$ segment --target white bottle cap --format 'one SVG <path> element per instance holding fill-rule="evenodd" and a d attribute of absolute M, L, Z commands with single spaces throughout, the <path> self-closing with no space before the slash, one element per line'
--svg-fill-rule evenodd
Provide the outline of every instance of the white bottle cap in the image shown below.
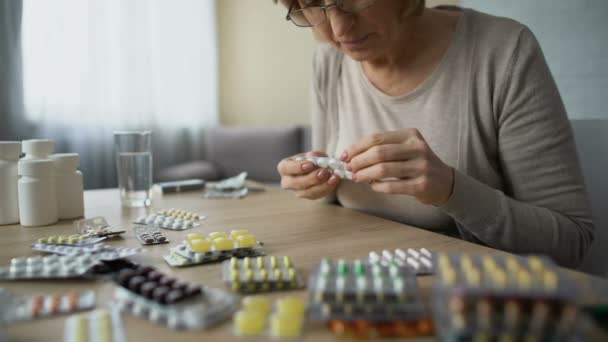
<path fill-rule="evenodd" d="M 52 160 L 21 160 L 18 165 L 18 172 L 19 176 L 23 176 L 44 177 L 54 175 L 54 164 Z"/>
<path fill-rule="evenodd" d="M 33 140 L 25 140 L 22 142 L 23 152 L 29 155 L 41 156 L 42 155 L 47 156 L 53 152 L 55 147 L 55 143 L 53 140 L 41 139 L 35 139 Z"/>
<path fill-rule="evenodd" d="M 18 160 L 21 153 L 21 143 L 19 142 L 7 141 L 3 141 L 1 142 L 0 143 L 0 159 L 7 160 Z"/>
<path fill-rule="evenodd" d="M 63 153 L 59 154 L 53 154 L 48 157 L 53 160 L 54 164 L 57 169 L 68 170 L 75 170 L 79 167 L 80 163 L 80 159 L 78 153 Z"/>

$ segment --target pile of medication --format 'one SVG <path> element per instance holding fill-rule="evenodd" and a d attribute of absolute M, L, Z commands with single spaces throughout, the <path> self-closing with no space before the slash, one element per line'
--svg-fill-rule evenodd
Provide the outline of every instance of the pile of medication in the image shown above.
<path fill-rule="evenodd" d="M 348 171 L 346 167 L 347 164 L 335 158 L 321 157 L 311 157 L 299 156 L 292 159 L 298 161 L 307 161 L 319 167 L 324 168 L 328 170 L 335 175 L 341 178 L 346 179 L 352 180 L 353 175 L 352 172 Z"/>
<path fill-rule="evenodd" d="M 91 313 L 72 316 L 66 319 L 65 328 L 64 342 L 126 342 L 122 320 L 120 313 L 116 310 L 109 311 L 107 310 L 97 310 Z"/>
<path fill-rule="evenodd" d="M 51 255 L 43 257 L 39 256 L 13 258 L 9 267 L 0 267 L 0 280 L 42 279 L 65 278 L 83 277 L 89 274 L 95 266 L 100 264 L 99 260 L 87 254 L 82 255 L 73 255 L 65 256 Z"/>
<path fill-rule="evenodd" d="M 28 296 L 18 296 L 13 294 L 6 289 L 0 288 L 0 323 L 4 323 L 16 321 L 30 320 L 62 314 L 91 309 L 95 306 L 95 293 L 92 291 L 79 292 L 73 291 L 66 294 L 44 295 Z"/>
<path fill-rule="evenodd" d="M 274 312 L 270 300 L 264 297 L 250 296 L 243 299 L 241 310 L 234 314 L 233 319 L 233 331 L 235 335 L 242 336 L 250 336 L 269 335 L 275 338 L 291 338 L 299 336 L 301 333 L 305 318 L 306 307 L 304 301 L 295 297 L 285 297 L 276 300 L 274 304 Z"/>
<path fill-rule="evenodd" d="M 72 256 L 85 256 L 93 259 L 109 261 L 120 259 L 139 254 L 144 252 L 143 248 L 113 247 L 101 244 L 82 246 L 73 246 L 55 245 L 36 243 L 31 248 L 35 250 L 50 253 Z"/>
<path fill-rule="evenodd" d="M 280 257 L 272 256 L 259 256 L 253 258 L 247 257 L 240 259 L 234 257 L 229 260 L 223 262 L 223 281 L 235 292 L 251 293 L 269 291 L 295 289 L 300 288 L 304 286 L 303 281 L 293 264 L 291 258 L 287 256 Z"/>
<path fill-rule="evenodd" d="M 374 252 L 373 251 L 369 253 L 369 259 L 370 263 L 381 263 L 387 265 L 393 262 L 401 266 L 407 266 L 415 275 L 428 275 L 434 273 L 433 256 L 429 250 L 425 248 L 416 249 L 408 248 L 407 250 L 397 249 L 393 251 L 388 250 L 384 250 L 380 253 Z"/>
<path fill-rule="evenodd" d="M 206 236 L 202 234 L 188 234 L 187 239 L 180 245 L 171 249 L 172 254 L 165 256 L 165 260 L 172 266 L 186 266 L 225 260 L 234 257 L 240 258 L 249 257 L 255 257 L 265 254 L 261 248 L 262 243 L 258 241 L 256 237 L 246 230 L 233 230 L 228 234 L 224 232 L 214 232 L 210 233 Z"/>
<path fill-rule="evenodd" d="M 180 281 L 175 278 L 167 276 L 151 267 L 140 267 L 133 269 L 120 271 L 115 279 L 118 285 L 115 292 L 116 305 L 122 310 L 151 321 L 158 322 L 174 329 L 202 329 L 220 322 L 230 316 L 238 307 L 238 298 L 230 293 L 222 290 L 203 287 Z"/>
<path fill-rule="evenodd" d="M 559 275 L 555 266 L 549 260 L 534 256 L 526 258 L 510 256 L 474 255 L 461 254 L 457 255 L 438 254 L 438 279 L 435 283 L 434 298 L 434 313 L 436 324 L 439 328 L 440 337 L 444 340 L 523 340 L 538 341 L 571 339 L 576 326 L 577 310 L 573 303 L 575 295 L 575 286 L 566 278 Z"/>
<path fill-rule="evenodd" d="M 427 335 L 433 332 L 428 310 L 422 304 L 417 287 L 415 275 L 405 266 L 393 262 L 389 264 L 371 263 L 360 260 L 352 262 L 341 259 L 336 262 L 325 258 L 312 274 L 309 283 L 309 316 L 312 320 L 326 322 L 335 333 L 354 333 L 361 336 L 410 336 Z"/>
<path fill-rule="evenodd" d="M 137 240 L 143 245 L 165 244 L 170 242 L 164 234 L 156 226 L 152 225 L 148 225 L 146 226 L 138 226 L 134 227 L 134 232 Z"/>
<path fill-rule="evenodd" d="M 148 225 L 155 225 L 163 229 L 178 230 L 184 230 L 200 226 L 200 221 L 205 219 L 206 217 L 198 214 L 177 209 L 170 209 L 168 210 L 160 211 L 153 215 L 138 217 L 134 222 L 135 224 Z"/>

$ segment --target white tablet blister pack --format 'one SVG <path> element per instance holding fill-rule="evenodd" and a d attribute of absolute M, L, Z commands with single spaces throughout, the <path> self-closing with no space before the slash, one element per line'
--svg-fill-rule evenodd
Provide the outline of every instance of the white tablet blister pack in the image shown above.
<path fill-rule="evenodd" d="M 155 214 L 150 214 L 152 215 L 138 217 L 133 223 L 143 225 L 155 225 L 163 229 L 176 230 L 184 230 L 200 226 L 200 222 L 206 218 L 206 216 L 182 210 L 172 208 L 172 209 L 160 211 Z"/>
<path fill-rule="evenodd" d="M 352 180 L 353 173 L 347 170 L 346 166 L 347 164 L 338 159 L 334 158 L 324 157 L 312 157 L 298 156 L 293 158 L 293 160 L 298 161 L 307 161 L 319 167 L 324 168 L 328 170 L 333 174 L 343 179 Z"/>
<path fill-rule="evenodd" d="M 50 245 L 37 243 L 32 246 L 32 249 L 39 251 L 56 254 L 65 255 L 90 255 L 91 258 L 98 260 L 110 261 L 124 258 L 138 254 L 143 253 L 144 249 L 140 248 L 114 247 L 100 244 L 84 246 L 76 246 Z"/>
<path fill-rule="evenodd" d="M 405 250 L 399 248 L 392 251 L 388 250 L 384 250 L 380 253 L 375 252 L 373 251 L 369 253 L 369 261 L 372 263 L 390 264 L 392 262 L 396 263 L 401 266 L 402 264 L 411 270 L 415 275 L 429 275 L 434 273 L 434 258 L 432 253 L 428 249 L 424 248 L 415 249 L 413 248 L 408 248 Z"/>
<path fill-rule="evenodd" d="M 39 256 L 12 258 L 10 266 L 4 267 L 0 266 L 0 280 L 48 279 L 69 278 L 82 277 L 90 274 L 94 267 L 101 264 L 100 260 L 93 258 L 91 255 L 86 254 L 82 255 L 75 255 L 65 256 L 51 255 L 43 257 Z"/>
<path fill-rule="evenodd" d="M 48 294 L 29 296 L 24 296 L 16 295 L 5 289 L 0 288 L 0 323 L 31 320 L 63 314 L 68 314 L 73 312 L 91 309 L 95 306 L 95 295 L 94 291 L 82 291 L 84 292 L 72 291 L 61 294 Z"/>

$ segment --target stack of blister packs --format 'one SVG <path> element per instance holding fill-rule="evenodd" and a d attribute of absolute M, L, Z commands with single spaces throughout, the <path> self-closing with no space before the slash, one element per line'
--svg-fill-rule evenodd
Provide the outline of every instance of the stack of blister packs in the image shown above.
<path fill-rule="evenodd" d="M 359 336 L 367 337 L 374 336 L 418 336 L 433 333 L 428 311 L 421 302 L 417 288 L 415 276 L 407 267 L 393 263 L 386 264 L 365 262 L 360 260 L 350 262 L 343 260 L 333 261 L 326 258 L 313 272 L 309 282 L 309 317 L 313 320 L 327 322 L 331 330 L 337 333 L 351 332 Z"/>
<path fill-rule="evenodd" d="M 438 279 L 435 283 L 434 296 L 434 314 L 441 338 L 446 341 L 465 340 L 500 340 L 553 341 L 572 340 L 578 318 L 577 309 L 573 302 L 576 288 L 572 282 L 559 274 L 555 265 L 548 260 L 537 257 L 528 257 L 456 254 L 452 255 L 440 254 L 438 258 Z"/>

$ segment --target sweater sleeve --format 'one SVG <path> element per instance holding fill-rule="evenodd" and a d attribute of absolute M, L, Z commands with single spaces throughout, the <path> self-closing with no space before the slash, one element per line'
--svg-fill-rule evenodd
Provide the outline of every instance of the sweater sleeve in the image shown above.
<path fill-rule="evenodd" d="M 561 98 L 538 43 L 532 33 L 526 28 L 522 28 L 506 74 L 497 78 L 503 80 L 499 87 L 495 117 L 498 141 L 499 162 L 505 185 L 504 193 L 456 170 L 453 194 L 442 209 L 455 220 L 464 238 L 477 239 L 492 247 L 518 253 L 535 253 L 548 255 L 564 266 L 575 267 L 583 260 L 593 240 L 593 225 L 578 160 L 572 130 Z"/>

